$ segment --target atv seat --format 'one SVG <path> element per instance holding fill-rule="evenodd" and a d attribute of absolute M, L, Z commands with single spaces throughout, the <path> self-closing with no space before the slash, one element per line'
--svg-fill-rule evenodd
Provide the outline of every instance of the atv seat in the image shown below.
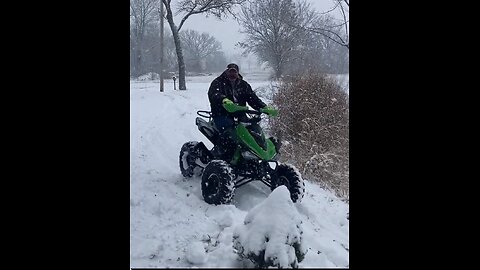
<path fill-rule="evenodd" d="M 197 116 L 196 120 L 196 124 L 201 133 L 203 134 L 215 145 L 218 140 L 219 136 L 219 132 L 213 122 L 212 120 L 208 122 L 203 119 Z"/>

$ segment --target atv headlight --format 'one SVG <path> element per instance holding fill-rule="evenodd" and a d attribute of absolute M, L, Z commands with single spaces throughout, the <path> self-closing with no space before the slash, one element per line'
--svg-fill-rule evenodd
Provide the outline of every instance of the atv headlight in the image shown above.
<path fill-rule="evenodd" d="M 278 165 L 278 163 L 274 161 L 268 161 L 268 163 L 269 167 L 273 170 L 277 170 L 276 169 Z"/>

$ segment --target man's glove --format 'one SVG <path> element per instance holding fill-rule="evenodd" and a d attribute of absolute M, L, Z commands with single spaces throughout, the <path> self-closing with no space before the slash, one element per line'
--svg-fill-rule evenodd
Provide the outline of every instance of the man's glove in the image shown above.
<path fill-rule="evenodd" d="M 239 111 L 243 111 L 248 110 L 248 107 L 246 106 L 241 106 L 234 103 L 230 100 L 228 98 L 224 98 L 222 102 L 223 102 L 223 106 L 227 111 L 231 113 Z"/>
<path fill-rule="evenodd" d="M 271 106 L 265 106 L 264 108 L 260 109 L 260 112 L 265 113 L 269 115 L 274 117 L 278 115 L 278 110 L 274 108 Z"/>

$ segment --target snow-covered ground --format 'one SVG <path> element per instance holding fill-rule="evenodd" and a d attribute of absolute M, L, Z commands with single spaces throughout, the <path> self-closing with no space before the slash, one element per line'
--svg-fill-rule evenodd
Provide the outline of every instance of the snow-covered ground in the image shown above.
<path fill-rule="evenodd" d="M 131 103 L 131 158 L 130 215 L 131 267 L 243 267 L 233 249 L 232 235 L 236 227 L 242 224 L 248 212 L 271 194 L 270 189 L 261 182 L 252 182 L 236 190 L 232 205 L 216 206 L 205 203 L 201 195 L 201 178 L 183 179 L 179 169 L 179 154 L 181 146 L 188 141 L 202 141 L 211 149 L 211 144 L 198 130 L 195 124 L 196 110 L 210 110 L 207 94 L 208 88 L 215 76 L 187 77 L 187 91 L 173 91 L 173 80 L 165 80 L 165 92 L 160 93 L 158 81 L 130 81 Z M 333 195 L 305 179 L 306 192 L 303 201 L 294 205 L 303 222 L 303 243 L 308 253 L 298 267 L 347 267 L 349 263 L 349 206 Z M 244 76 L 254 89 L 270 85 L 267 80 L 253 76 Z M 262 98 L 268 103 L 268 99 Z"/>

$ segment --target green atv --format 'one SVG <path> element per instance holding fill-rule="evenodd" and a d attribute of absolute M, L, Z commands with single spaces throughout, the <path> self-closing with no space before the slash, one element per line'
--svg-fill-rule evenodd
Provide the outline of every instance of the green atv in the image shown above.
<path fill-rule="evenodd" d="M 304 193 L 305 187 L 302 177 L 296 168 L 288 164 L 280 164 L 277 160 L 280 144 L 274 137 L 266 138 L 258 123 L 261 119 L 262 112 L 251 110 L 242 111 L 244 117 L 235 117 L 235 130 L 240 142 L 236 149 L 232 160 L 225 160 L 223 156 L 224 152 L 220 143 L 221 138 L 209 111 L 197 111 L 198 115 L 209 120 L 207 121 L 197 116 L 196 123 L 201 133 L 209 139 L 214 146 L 210 151 L 202 142 L 191 141 L 184 144 L 181 149 L 179 159 L 180 170 L 184 177 L 201 176 L 202 180 L 201 187 L 204 200 L 210 204 L 227 204 L 232 201 L 235 189 L 257 179 L 262 182 L 273 190 L 278 186 L 285 185 L 290 192 L 293 203 L 302 200 Z"/>

